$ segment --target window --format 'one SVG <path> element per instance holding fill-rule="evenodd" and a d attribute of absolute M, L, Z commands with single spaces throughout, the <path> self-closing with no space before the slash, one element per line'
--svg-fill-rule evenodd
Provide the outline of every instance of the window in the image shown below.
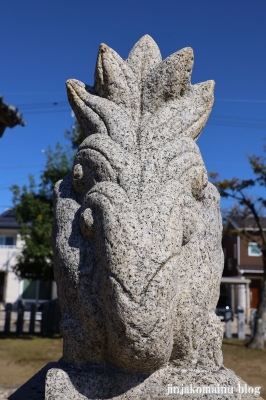
<path fill-rule="evenodd" d="M 261 250 L 256 242 L 250 242 L 248 245 L 248 255 L 251 256 L 260 256 L 262 255 Z"/>
<path fill-rule="evenodd" d="M 232 270 L 233 264 L 233 259 L 232 258 L 228 258 L 227 262 L 227 266 L 228 270 Z"/>
<path fill-rule="evenodd" d="M 237 245 L 235 242 L 234 247 L 234 259 L 237 259 Z"/>
<path fill-rule="evenodd" d="M 23 284 L 23 291 L 22 298 L 26 300 L 31 299 L 35 299 L 36 297 L 36 282 L 38 281 L 27 280 L 29 279 L 24 279 Z"/>
<path fill-rule="evenodd" d="M 51 281 L 38 281 L 34 280 L 24 279 L 23 284 L 23 290 L 22 299 L 25 300 L 31 300 L 35 299 L 42 300 L 50 300 L 51 296 L 51 289 L 52 285 Z"/>
<path fill-rule="evenodd" d="M 15 247 L 16 243 L 14 242 L 16 242 L 15 237 L 4 236 L 0 236 L 0 248 L 13 247 Z"/>
<path fill-rule="evenodd" d="M 0 302 L 3 302 L 4 300 L 4 293 L 6 277 L 6 273 L 4 272 L 0 272 Z"/>

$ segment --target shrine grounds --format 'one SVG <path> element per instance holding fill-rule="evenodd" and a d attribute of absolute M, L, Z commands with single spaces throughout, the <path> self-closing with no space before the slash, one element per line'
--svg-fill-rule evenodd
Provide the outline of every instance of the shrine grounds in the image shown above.
<path fill-rule="evenodd" d="M 0 387 L 19 387 L 45 365 L 51 361 L 56 361 L 62 356 L 62 339 L 59 335 L 51 337 L 32 336 L 24 335 L 20 337 L 0 334 Z M 249 386 L 256 387 L 261 386 L 261 396 L 266 399 L 266 351 L 261 351 L 245 348 L 246 341 L 235 339 L 224 339 L 223 344 L 224 365 L 232 370 L 245 381 Z"/>

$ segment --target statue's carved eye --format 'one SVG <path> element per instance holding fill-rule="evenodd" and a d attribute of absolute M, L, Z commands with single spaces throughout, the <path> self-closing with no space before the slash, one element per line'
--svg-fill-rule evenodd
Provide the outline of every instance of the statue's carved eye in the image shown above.
<path fill-rule="evenodd" d="M 84 176 L 83 171 L 83 166 L 79 164 L 76 164 L 73 169 L 73 178 L 76 182 L 76 180 L 81 180 L 83 177 Z"/>
<path fill-rule="evenodd" d="M 208 183 L 208 179 L 207 175 L 206 170 L 204 167 L 198 166 L 197 167 L 193 167 L 190 171 L 191 177 L 191 188 L 192 194 L 196 199 L 200 199 L 202 197 L 203 191 L 207 185 Z"/>
<path fill-rule="evenodd" d="M 186 245 L 190 240 L 192 235 L 195 232 L 196 228 L 196 218 L 195 213 L 191 207 L 186 207 L 186 205 L 183 209 L 183 231 L 182 242 L 182 246 Z"/>
<path fill-rule="evenodd" d="M 83 236 L 90 240 L 93 239 L 94 235 L 95 235 L 95 231 L 93 227 L 94 221 L 92 214 L 92 212 L 90 208 L 86 208 L 81 214 L 80 219 L 80 226 Z"/>
<path fill-rule="evenodd" d="M 73 186 L 77 193 L 81 194 L 88 190 L 88 187 L 92 187 L 95 183 L 93 179 L 93 175 L 94 175 L 93 171 L 91 171 L 89 167 L 83 164 L 82 164 L 76 163 L 78 164 L 74 164 L 73 168 L 72 177 L 72 182 Z"/>

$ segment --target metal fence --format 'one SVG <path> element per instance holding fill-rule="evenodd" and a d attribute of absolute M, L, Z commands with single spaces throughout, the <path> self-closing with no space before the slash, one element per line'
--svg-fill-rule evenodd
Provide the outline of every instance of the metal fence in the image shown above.
<path fill-rule="evenodd" d="M 47 302 L 41 304 L 41 310 L 37 310 L 36 304 L 31 304 L 30 311 L 25 311 L 25 307 L 22 301 L 18 302 L 17 310 L 13 311 L 12 304 L 9 303 L 5 305 L 5 310 L 0 312 L 0 332 L 7 334 L 12 333 L 20 334 L 25 333 L 33 334 L 38 333 L 43 335 L 47 335 L 59 333 L 59 324 L 61 317 L 60 309 L 58 300 L 55 300 Z"/>
<path fill-rule="evenodd" d="M 256 310 L 252 310 L 251 313 L 250 320 L 249 324 L 246 324 L 244 311 L 242 307 L 238 307 L 236 316 L 234 317 L 231 311 L 225 312 L 224 327 L 224 338 L 232 338 L 245 339 L 253 337 L 254 333 L 255 326 Z M 266 341 L 266 328 L 264 338 Z"/>
<path fill-rule="evenodd" d="M 0 312 L 0 332 L 7 334 L 12 333 L 21 334 L 23 333 L 48 335 L 60 333 L 59 326 L 61 315 L 58 299 L 40 304 L 41 309 L 37 310 L 36 304 L 30 304 L 30 311 L 26 311 L 23 302 L 19 301 L 16 311 L 13 310 L 13 306 L 9 303 L 5 305 L 5 310 Z M 245 322 L 244 312 L 242 308 L 238 307 L 236 320 L 235 318 L 233 322 L 232 313 L 226 313 L 224 321 L 224 337 L 229 338 L 236 337 L 240 339 L 244 339 L 248 337 L 253 336 L 254 330 L 255 312 L 251 313 L 250 327 Z M 265 334 L 265 341 L 266 339 L 266 332 Z"/>

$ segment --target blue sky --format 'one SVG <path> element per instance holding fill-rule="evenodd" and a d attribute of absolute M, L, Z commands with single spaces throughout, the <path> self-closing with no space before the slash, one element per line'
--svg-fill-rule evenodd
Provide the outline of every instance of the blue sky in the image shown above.
<path fill-rule="evenodd" d="M 1 36 L 0 91 L 5 101 L 19 107 L 26 122 L 26 127 L 7 128 L 0 142 L 0 166 L 1 170 L 0 193 L 0 213 L 12 204 L 12 194 L 8 188 L 14 183 L 21 185 L 28 182 L 28 173 L 38 177 L 45 164 L 45 150 L 49 145 L 54 146 L 57 141 L 65 144 L 64 132 L 73 124 L 70 108 L 67 104 L 65 81 L 70 78 L 75 78 L 92 85 L 96 58 L 99 44 L 103 42 L 113 48 L 125 59 L 137 39 L 147 33 L 152 36 L 159 46 L 164 58 L 183 47 L 189 46 L 194 49 L 195 61 L 192 77 L 192 84 L 211 79 L 216 80 L 215 102 L 211 116 L 198 142 L 208 171 L 217 171 L 222 178 L 237 176 L 246 179 L 250 174 L 246 153 L 262 154 L 266 127 L 266 22 L 266 0 L 185 0 L 143 1 L 109 0 L 93 1 L 89 0 L 63 1 L 10 0 L 1 2 Z"/>

